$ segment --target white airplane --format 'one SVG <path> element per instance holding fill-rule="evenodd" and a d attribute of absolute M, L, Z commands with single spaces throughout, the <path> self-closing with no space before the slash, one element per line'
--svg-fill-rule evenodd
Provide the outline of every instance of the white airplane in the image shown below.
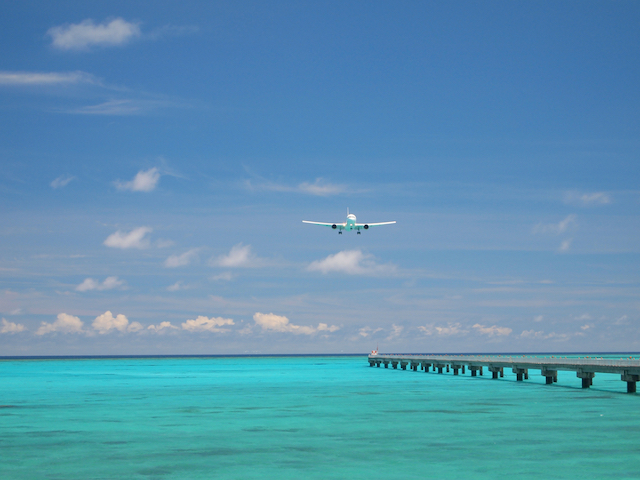
<path fill-rule="evenodd" d="M 347 217 L 345 223 L 329 223 L 306 221 L 302 221 L 305 223 L 330 227 L 335 230 L 337 229 L 339 234 L 342 234 L 342 231 L 345 230 L 349 231 L 356 230 L 357 234 L 361 234 L 361 228 L 366 230 L 374 226 L 387 225 L 396 223 L 396 221 L 377 223 L 367 223 L 369 224 L 356 223 L 356 216 L 349 213 L 349 209 L 347 209 Z"/>

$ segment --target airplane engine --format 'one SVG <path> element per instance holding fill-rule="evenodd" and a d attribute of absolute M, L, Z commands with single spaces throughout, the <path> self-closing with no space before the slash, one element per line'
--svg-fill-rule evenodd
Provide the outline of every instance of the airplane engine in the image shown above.
<path fill-rule="evenodd" d="M 333 224 L 331 228 L 334 229 L 338 228 L 337 227 L 336 224 Z"/>
<path fill-rule="evenodd" d="M 364 227 L 365 230 L 369 228 L 369 225 L 365 224 Z"/>

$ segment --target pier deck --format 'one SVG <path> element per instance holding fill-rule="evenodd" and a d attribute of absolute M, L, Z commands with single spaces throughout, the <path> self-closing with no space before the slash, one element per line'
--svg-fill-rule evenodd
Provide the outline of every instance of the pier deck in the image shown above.
<path fill-rule="evenodd" d="M 518 382 L 528 379 L 528 369 L 540 370 L 541 375 L 545 377 L 547 385 L 557 382 L 557 371 L 575 371 L 577 377 L 582 379 L 582 387 L 587 388 L 592 385 L 596 373 L 612 373 L 621 375 L 621 380 L 627 383 L 627 393 L 636 393 L 636 382 L 640 381 L 640 359 L 626 358 L 617 359 L 593 357 L 582 357 L 578 358 L 564 357 L 509 356 L 495 355 L 490 356 L 478 355 L 435 355 L 373 354 L 368 356 L 368 361 L 371 367 L 383 365 L 386 369 L 391 364 L 392 368 L 397 369 L 398 365 L 405 371 L 408 365 L 415 372 L 419 368 L 428 373 L 432 367 L 434 372 L 443 373 L 444 368 L 448 372 L 453 369 L 453 375 L 458 375 L 460 370 L 464 375 L 466 369 L 470 370 L 471 376 L 482 375 L 485 367 L 492 373 L 492 378 L 496 379 L 504 376 L 504 368 L 511 368 Z"/>

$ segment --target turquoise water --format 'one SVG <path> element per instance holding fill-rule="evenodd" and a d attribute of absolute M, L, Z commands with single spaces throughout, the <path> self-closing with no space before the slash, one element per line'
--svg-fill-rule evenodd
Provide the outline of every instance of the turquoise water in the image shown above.
<path fill-rule="evenodd" d="M 636 479 L 640 477 L 640 394 L 624 394 L 626 386 L 617 375 L 597 374 L 592 389 L 582 390 L 574 372 L 559 372 L 558 384 L 546 386 L 537 371 L 530 371 L 530 380 L 516 384 L 514 374 L 501 379 L 370 368 L 364 357 L 291 357 L 32 360 L 0 360 L 0 479 L 409 479 Z"/>

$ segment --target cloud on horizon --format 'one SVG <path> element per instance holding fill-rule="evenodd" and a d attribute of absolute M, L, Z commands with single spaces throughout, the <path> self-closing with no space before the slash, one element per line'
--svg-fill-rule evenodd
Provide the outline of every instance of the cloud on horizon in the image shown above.
<path fill-rule="evenodd" d="M 91 326 L 102 335 L 111 332 L 112 330 L 116 330 L 122 333 L 131 332 L 139 332 L 145 328 L 138 322 L 129 323 L 129 321 L 125 315 L 119 313 L 115 318 L 110 310 L 105 312 L 105 313 L 96 317 Z"/>
<path fill-rule="evenodd" d="M 148 330 L 155 333 L 162 334 L 169 332 L 173 330 L 179 330 L 179 328 L 171 324 L 172 323 L 168 321 L 164 321 L 157 325 L 150 325 L 147 327 L 147 331 Z"/>
<path fill-rule="evenodd" d="M 21 332 L 26 330 L 26 327 L 24 325 L 13 322 L 8 321 L 4 318 L 2 318 L 2 326 L 0 329 L 0 334 L 13 334 Z"/>
<path fill-rule="evenodd" d="M 457 323 L 450 323 L 446 326 L 437 326 L 434 324 L 428 324 L 424 326 L 418 326 L 418 330 L 420 330 L 423 334 L 431 336 L 432 335 L 446 336 L 463 335 L 467 334 L 468 332 L 461 324 L 456 322 Z"/>
<path fill-rule="evenodd" d="M 334 332 L 340 329 L 340 327 L 333 325 L 329 326 L 324 323 L 319 323 L 317 327 L 296 325 L 291 323 L 287 317 L 273 314 L 274 313 L 265 314 L 258 312 L 252 315 L 256 325 L 261 327 L 263 331 L 284 332 L 296 334 L 312 335 L 319 332 Z"/>
<path fill-rule="evenodd" d="M 52 323 L 42 322 L 41 325 L 35 333 L 37 335 L 42 335 L 50 333 L 63 333 L 67 334 L 72 333 L 85 333 L 83 329 L 84 324 L 78 317 L 66 314 L 67 313 L 61 313 L 57 315 L 57 319 Z"/>
<path fill-rule="evenodd" d="M 192 332 L 207 332 L 224 333 L 229 331 L 229 329 L 221 328 L 226 325 L 233 325 L 235 324 L 233 320 L 220 317 L 213 317 L 209 318 L 205 316 L 199 316 L 195 319 L 187 320 L 181 324 L 182 329 Z"/>
<path fill-rule="evenodd" d="M 496 336 L 507 336 L 512 333 L 512 329 L 507 327 L 500 327 L 495 325 L 488 327 L 477 323 L 472 326 L 476 331 L 483 335 L 486 335 L 491 337 Z"/>

